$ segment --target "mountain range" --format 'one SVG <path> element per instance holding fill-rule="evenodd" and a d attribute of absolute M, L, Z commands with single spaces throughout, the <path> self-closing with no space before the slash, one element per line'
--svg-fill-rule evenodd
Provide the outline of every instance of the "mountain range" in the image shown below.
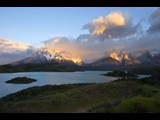
<path fill-rule="evenodd" d="M 127 53 L 125 51 L 121 50 L 118 52 L 114 49 L 106 53 L 105 53 L 103 57 L 91 63 L 84 63 L 81 59 L 75 58 L 73 58 L 66 53 L 62 51 L 55 51 L 44 48 L 43 48 L 34 53 L 33 55 L 25 59 L 8 64 L 7 67 L 10 66 L 8 69 L 12 71 L 12 69 L 16 71 L 17 68 L 21 68 L 22 71 L 65 71 L 89 70 L 99 70 L 103 69 L 104 70 L 117 69 L 139 66 L 160 66 L 160 53 L 157 53 L 151 54 L 151 52 L 147 50 L 139 52 Z M 2 71 L 0 66 L 0 72 L 4 71 L 3 70 Z"/>

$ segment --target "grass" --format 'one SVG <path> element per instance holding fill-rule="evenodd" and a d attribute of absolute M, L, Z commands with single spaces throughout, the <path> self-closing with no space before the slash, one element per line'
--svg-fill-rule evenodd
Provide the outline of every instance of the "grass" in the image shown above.
<path fill-rule="evenodd" d="M 149 98 L 138 96 L 139 97 L 135 97 L 124 100 L 121 104 L 117 106 L 114 110 L 115 113 L 159 113 L 160 111 L 160 101 L 157 99 L 153 98 Z"/>
<path fill-rule="evenodd" d="M 24 90 L 15 94 L 9 95 L 1 99 L 0 98 L 0 102 L 3 107 L 0 112 L 77 112 L 79 111 L 84 112 L 88 112 L 93 108 L 100 105 L 106 104 L 110 107 L 114 106 L 114 102 L 111 101 L 119 100 L 120 101 L 126 98 L 127 98 L 134 93 L 135 89 L 137 86 L 137 84 L 131 81 L 126 81 L 120 82 L 116 81 L 118 82 L 105 83 L 89 84 L 85 84 L 81 85 L 81 84 L 55 86 L 51 86 L 35 87 Z M 132 84 L 132 87 L 128 87 L 131 86 Z M 125 90 L 128 89 L 130 90 Z"/>
<path fill-rule="evenodd" d="M 0 113 L 7 112 L 19 112 L 36 113 L 40 112 L 47 113 L 76 112 L 88 112 L 95 113 L 99 112 L 103 113 L 120 112 L 160 112 L 159 110 L 160 106 L 158 101 L 160 97 L 160 84 L 149 84 L 145 82 L 138 79 L 134 79 L 130 78 L 131 79 L 121 79 L 108 83 L 80 84 L 58 85 L 48 85 L 39 87 L 35 87 L 29 88 L 13 94 L 7 96 L 0 99 Z M 140 95 L 142 97 L 136 97 Z"/>
<path fill-rule="evenodd" d="M 160 89 L 155 87 L 151 85 L 144 84 L 144 85 L 139 86 L 137 90 L 137 92 L 138 94 L 143 96 L 146 97 L 151 97 L 156 94 L 159 93 L 160 93 Z"/>

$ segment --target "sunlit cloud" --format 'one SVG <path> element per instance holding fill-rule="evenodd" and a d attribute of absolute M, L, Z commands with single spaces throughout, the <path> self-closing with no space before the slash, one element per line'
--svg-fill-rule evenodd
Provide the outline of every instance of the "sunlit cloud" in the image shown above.
<path fill-rule="evenodd" d="M 125 25 L 125 19 L 120 12 L 113 12 L 111 13 L 105 17 L 100 16 L 98 19 L 94 19 L 92 22 L 92 23 L 94 27 L 93 32 L 92 30 L 92 34 L 99 35 L 99 34 L 103 34 L 103 33 L 106 29 L 118 26 L 122 26 Z"/>
<path fill-rule="evenodd" d="M 118 11 L 114 11 L 116 12 L 112 12 L 104 17 L 100 16 L 99 18 L 93 20 L 89 23 L 83 26 L 83 29 L 88 29 L 90 34 L 87 35 L 91 38 L 90 39 L 94 40 L 96 39 L 102 41 L 109 39 L 111 39 L 111 35 L 113 39 L 116 38 L 114 39 L 124 38 L 129 36 L 134 35 L 141 29 L 140 24 L 134 25 L 133 25 L 132 21 L 132 17 L 128 14 Z M 83 38 L 86 36 L 82 35 L 79 37 Z"/>
<path fill-rule="evenodd" d="M 19 51 L 24 51 L 32 47 L 32 45 L 24 43 L 15 42 L 10 40 L 0 39 L 0 48 L 1 52 L 5 51 L 6 52 L 12 52 L 10 53 L 14 52 Z"/>
<path fill-rule="evenodd" d="M 55 51 L 61 51 L 71 58 L 76 59 L 74 60 L 80 59 L 87 63 L 93 62 L 94 61 L 100 58 L 108 51 L 113 50 L 111 49 L 122 50 L 122 49 L 126 52 L 133 52 L 138 50 L 155 49 L 159 49 L 160 42 L 159 37 L 160 39 L 160 33 L 159 35 L 160 29 L 160 21 L 159 23 L 160 15 L 160 8 L 158 8 L 150 15 L 152 16 L 148 16 L 149 22 L 149 26 L 148 30 L 144 31 L 141 30 L 142 22 L 136 23 L 138 24 L 133 24 L 132 16 L 129 13 L 127 14 L 121 11 L 116 11 L 112 12 L 105 16 L 100 16 L 90 21 L 81 28 L 86 29 L 90 32 L 87 34 L 80 34 L 77 38 L 73 38 L 65 35 L 59 35 L 53 34 L 49 36 L 53 38 L 45 41 L 43 41 L 43 45 L 42 48 L 46 48 Z M 15 42 L 10 40 L 0 39 L 0 64 L 8 63 L 14 61 L 19 60 L 28 56 L 32 55 L 37 49 L 32 45 L 24 43 Z"/>
<path fill-rule="evenodd" d="M 0 42 L 0 64 L 5 64 L 15 61 L 25 58 L 31 55 L 35 50 L 35 49 L 32 45 L 25 43 L 14 42 L 14 41 L 3 39 L 1 37 Z"/>
<path fill-rule="evenodd" d="M 141 23 L 139 23 L 135 25 L 133 25 L 132 18 L 130 15 L 119 11 L 114 11 L 116 12 L 112 12 L 104 17 L 100 16 L 99 18 L 93 20 L 89 23 L 85 25 L 84 25 L 83 29 L 87 29 L 89 30 L 89 34 L 81 34 L 76 38 L 75 39 L 68 37 L 55 37 L 52 39 L 43 42 L 46 48 L 54 50 L 65 51 L 69 55 L 74 57 L 78 57 L 84 61 L 85 62 L 92 62 L 102 57 L 105 52 L 113 49 L 120 50 L 124 50 L 127 52 L 131 52 L 136 50 L 140 48 L 142 49 L 146 49 L 146 47 L 150 48 L 152 47 L 149 47 L 151 44 L 149 40 L 151 39 L 157 42 L 156 38 L 151 35 L 147 38 L 146 34 L 139 34 L 144 32 L 141 29 Z"/>

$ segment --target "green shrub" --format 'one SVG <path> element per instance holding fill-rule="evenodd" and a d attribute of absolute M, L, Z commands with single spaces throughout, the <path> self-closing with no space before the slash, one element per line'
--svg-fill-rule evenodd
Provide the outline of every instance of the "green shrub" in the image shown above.
<path fill-rule="evenodd" d="M 156 85 L 160 85 L 160 78 L 159 80 L 160 76 L 159 75 L 155 75 L 153 76 L 142 78 L 141 77 L 140 82 L 144 83 L 143 84 Z"/>
<path fill-rule="evenodd" d="M 62 93 L 57 93 L 53 95 L 51 99 L 52 99 L 52 103 L 55 105 L 64 104 L 68 102 L 69 100 L 69 98 Z"/>
<path fill-rule="evenodd" d="M 159 92 L 159 89 L 155 88 L 154 86 L 148 85 L 142 85 L 137 89 L 137 93 L 145 97 L 150 97 L 154 95 Z"/>
<path fill-rule="evenodd" d="M 130 98 L 125 100 L 114 109 L 114 112 L 119 113 L 159 113 L 160 111 L 160 101 L 157 101 L 159 100 L 153 98 L 137 97 L 132 97 L 134 98 Z"/>

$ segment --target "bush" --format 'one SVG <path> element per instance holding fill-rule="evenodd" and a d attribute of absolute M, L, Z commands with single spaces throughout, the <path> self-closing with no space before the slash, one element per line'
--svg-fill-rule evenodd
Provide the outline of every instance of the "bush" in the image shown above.
<path fill-rule="evenodd" d="M 56 93 L 56 94 L 52 96 L 52 103 L 56 105 L 63 104 L 67 103 L 69 100 L 69 98 L 63 94 L 61 93 Z"/>
<path fill-rule="evenodd" d="M 151 97 L 159 92 L 160 92 L 159 89 L 155 88 L 154 86 L 148 85 L 144 85 L 140 86 L 137 90 L 137 93 L 145 97 Z"/>
<path fill-rule="evenodd" d="M 119 105 L 114 109 L 114 112 L 119 113 L 159 113 L 160 111 L 160 102 L 156 99 L 152 98 L 138 97 L 132 97 L 134 98 L 130 98 L 125 100 Z"/>
<path fill-rule="evenodd" d="M 160 85 L 160 78 L 159 80 L 160 76 L 158 75 L 154 75 L 153 77 L 153 75 L 149 77 L 141 78 L 140 80 L 143 84 L 156 85 Z"/>

